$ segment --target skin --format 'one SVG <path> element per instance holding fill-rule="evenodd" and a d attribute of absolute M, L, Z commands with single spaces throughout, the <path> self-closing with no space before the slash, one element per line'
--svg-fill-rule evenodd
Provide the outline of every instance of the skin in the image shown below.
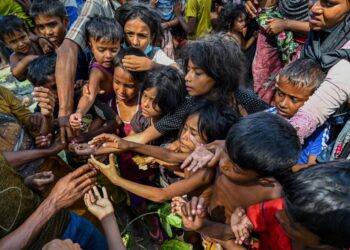
<path fill-rule="evenodd" d="M 46 38 L 57 48 L 61 45 L 63 41 L 66 34 L 66 30 L 68 23 L 68 19 L 66 16 L 63 20 L 59 17 L 55 16 L 37 15 L 34 19 L 36 26 L 37 31 L 41 34 L 40 35 Z"/>
<path fill-rule="evenodd" d="M 194 35 L 197 23 L 197 18 L 195 17 L 188 17 L 187 22 L 185 20 L 182 14 L 183 10 L 183 8 L 181 2 L 182 1 L 177 1 L 175 5 L 174 6 L 174 12 L 181 26 L 188 35 Z"/>
<path fill-rule="evenodd" d="M 348 0 L 319 0 L 311 6 L 309 23 L 310 25 L 310 29 L 317 31 L 325 30 L 333 27 L 337 24 L 341 22 L 350 11 L 350 4 Z"/>
<path fill-rule="evenodd" d="M 189 59 L 188 64 L 187 72 L 185 77 L 187 93 L 191 96 L 200 96 L 204 95 L 210 91 L 214 86 L 215 84 L 215 80 L 206 74 L 204 71 L 194 64 L 193 64 L 191 59 Z"/>
<path fill-rule="evenodd" d="M 152 88 L 145 89 L 142 94 L 141 103 L 141 107 L 143 116 L 147 118 L 152 118 L 153 121 L 158 119 L 156 118 L 158 118 L 160 114 L 160 110 L 158 105 L 154 105 L 154 101 L 157 96 L 157 91 L 156 87 L 152 87 Z"/>
<path fill-rule="evenodd" d="M 125 23 L 124 28 L 125 37 L 127 42 L 130 46 L 141 50 L 143 52 L 152 41 L 152 36 L 151 31 L 147 24 L 143 22 L 140 18 L 137 17 L 137 18 L 129 20 Z"/>

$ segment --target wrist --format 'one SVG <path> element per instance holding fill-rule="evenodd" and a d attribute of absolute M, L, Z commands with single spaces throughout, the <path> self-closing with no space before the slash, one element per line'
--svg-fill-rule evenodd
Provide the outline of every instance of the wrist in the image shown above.
<path fill-rule="evenodd" d="M 50 192 L 49 196 L 39 205 L 44 207 L 44 211 L 50 215 L 47 216 L 52 216 L 56 213 L 62 208 L 60 207 L 59 207 L 57 202 L 55 198 L 53 197 L 52 196 Z"/>
<path fill-rule="evenodd" d="M 102 224 L 106 224 L 112 221 L 116 221 L 116 219 L 113 213 L 113 212 L 110 213 L 105 215 L 101 218 L 98 220 L 100 220 Z"/>
<path fill-rule="evenodd" d="M 283 29 L 286 30 L 290 30 L 290 20 L 288 19 L 283 19 Z"/>

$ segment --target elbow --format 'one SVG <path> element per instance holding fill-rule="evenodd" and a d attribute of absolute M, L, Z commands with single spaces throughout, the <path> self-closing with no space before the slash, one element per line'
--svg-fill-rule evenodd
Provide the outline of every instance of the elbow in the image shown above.
<path fill-rule="evenodd" d="M 154 202 L 161 203 L 168 201 L 170 198 L 166 194 L 162 188 L 159 192 L 152 197 L 151 198 L 150 200 Z"/>

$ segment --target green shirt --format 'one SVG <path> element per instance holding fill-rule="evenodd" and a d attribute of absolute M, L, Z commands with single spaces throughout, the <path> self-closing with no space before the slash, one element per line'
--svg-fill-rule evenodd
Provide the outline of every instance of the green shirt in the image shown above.
<path fill-rule="evenodd" d="M 211 32 L 212 29 L 210 13 L 211 13 L 211 5 L 212 1 L 210 0 L 189 0 L 187 1 L 186 10 L 186 15 L 187 19 L 190 17 L 195 17 L 196 19 L 196 24 L 195 31 L 194 35 L 187 35 L 187 38 L 191 40 L 195 40 L 202 37 L 203 36 L 210 32 Z"/>

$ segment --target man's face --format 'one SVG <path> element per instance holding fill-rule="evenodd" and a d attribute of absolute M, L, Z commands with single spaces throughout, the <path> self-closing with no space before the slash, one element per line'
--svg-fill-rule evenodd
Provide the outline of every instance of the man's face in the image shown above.
<path fill-rule="evenodd" d="M 58 48 L 62 43 L 66 34 L 66 28 L 68 23 L 68 19 L 63 19 L 63 21 L 60 17 L 52 16 L 38 15 L 35 19 L 36 28 L 41 35 L 47 39 L 54 45 Z"/>

